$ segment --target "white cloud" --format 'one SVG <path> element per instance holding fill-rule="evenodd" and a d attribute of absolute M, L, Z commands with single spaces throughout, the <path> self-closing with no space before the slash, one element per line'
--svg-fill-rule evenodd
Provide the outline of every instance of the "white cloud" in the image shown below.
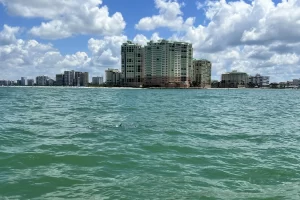
<path fill-rule="evenodd" d="M 44 18 L 48 21 L 43 23 L 39 26 L 35 26 L 29 31 L 32 35 L 40 37 L 44 39 L 58 39 L 70 37 L 70 36 L 80 34 L 90 34 L 102 36 L 103 35 L 120 35 L 125 27 L 126 24 L 121 13 L 117 12 L 111 16 L 109 15 L 108 6 L 102 6 L 102 0 L 88 0 L 66 1 L 57 0 L 47 1 L 33 0 L 29 1 L 19 0 L 1 0 L 2 4 L 4 4 L 10 14 L 25 17 L 35 17 Z"/>
<path fill-rule="evenodd" d="M 184 21 L 182 12 L 180 8 L 185 5 L 179 3 L 175 0 L 155 0 L 155 4 L 157 9 L 159 9 L 159 15 L 154 15 L 151 17 L 147 17 L 140 19 L 140 21 L 135 25 L 136 29 L 143 30 L 153 30 L 160 27 L 165 27 L 169 28 L 173 30 L 182 30 L 184 27 L 193 25 L 195 19 L 193 18 L 189 18 L 185 21 Z"/>
<path fill-rule="evenodd" d="M 19 32 L 20 28 L 18 27 L 11 27 L 5 24 L 3 27 L 3 29 L 0 33 L 0 45 L 6 45 L 11 44 L 17 41 L 16 40 L 15 34 L 17 34 Z"/>

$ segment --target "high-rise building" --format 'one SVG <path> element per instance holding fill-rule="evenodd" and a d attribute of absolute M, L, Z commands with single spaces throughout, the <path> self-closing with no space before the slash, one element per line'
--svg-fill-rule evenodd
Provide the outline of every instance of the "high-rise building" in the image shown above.
<path fill-rule="evenodd" d="M 86 87 L 88 87 L 89 81 L 89 76 L 88 72 L 82 72 L 80 75 L 80 85 Z"/>
<path fill-rule="evenodd" d="M 109 86 L 120 86 L 121 82 L 121 72 L 117 69 L 108 69 L 105 71 L 106 75 L 106 84 Z"/>
<path fill-rule="evenodd" d="M 72 69 L 72 71 L 64 71 L 64 84 L 62 85 L 67 86 L 73 86 L 74 76 L 75 78 L 75 73 Z"/>
<path fill-rule="evenodd" d="M 27 86 L 27 78 L 25 77 L 21 77 L 21 85 L 23 86 Z"/>
<path fill-rule="evenodd" d="M 99 85 L 103 84 L 103 77 L 92 77 L 92 84 L 95 85 Z"/>
<path fill-rule="evenodd" d="M 249 78 L 247 73 L 241 72 L 237 72 L 235 69 L 234 71 L 226 73 L 221 75 L 221 87 L 226 87 L 235 88 L 242 87 L 246 87 L 248 86 Z"/>
<path fill-rule="evenodd" d="M 269 87 L 270 82 L 269 81 L 270 77 L 268 76 L 262 76 L 259 74 L 254 75 L 256 76 L 249 76 L 249 83 L 251 86 L 258 87 Z"/>
<path fill-rule="evenodd" d="M 193 63 L 193 67 L 192 82 L 193 86 L 207 88 L 207 87 L 211 87 L 211 68 L 212 66 L 210 61 L 206 60 L 194 60 Z"/>
<path fill-rule="evenodd" d="M 157 42 L 149 41 L 144 49 L 144 71 L 145 69 L 144 77 L 144 81 L 145 85 L 150 86 L 177 87 L 189 87 L 191 80 L 192 82 L 193 72 L 192 61 L 193 51 L 192 44 L 183 42 L 173 42 L 165 40 L 161 40 Z"/>
<path fill-rule="evenodd" d="M 59 86 L 63 86 L 64 82 L 64 75 L 62 74 L 56 74 L 56 83 L 55 81 L 56 84 L 54 85 Z"/>
<path fill-rule="evenodd" d="M 81 85 L 80 81 L 81 75 L 82 77 L 82 72 L 75 72 L 74 81 L 74 86 L 80 87 L 79 86 Z"/>
<path fill-rule="evenodd" d="M 29 79 L 27 80 L 28 86 L 34 86 L 34 79 Z"/>
<path fill-rule="evenodd" d="M 138 86 L 142 85 L 143 79 L 143 48 L 141 45 L 132 43 L 131 41 L 127 41 L 127 42 L 122 44 L 121 49 L 121 63 L 122 61 L 121 69 L 121 73 L 122 73 L 121 77 L 122 81 L 122 85 L 127 86 L 136 87 L 140 87 Z"/>
<path fill-rule="evenodd" d="M 36 85 L 39 86 L 47 86 L 47 82 L 49 78 L 47 77 L 49 76 L 37 76 L 36 79 Z"/>

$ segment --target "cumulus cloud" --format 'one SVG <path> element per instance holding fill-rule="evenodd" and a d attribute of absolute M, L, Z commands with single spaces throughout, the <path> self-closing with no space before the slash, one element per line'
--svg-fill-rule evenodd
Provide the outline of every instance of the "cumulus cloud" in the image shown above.
<path fill-rule="evenodd" d="M 5 24 L 3 27 L 3 29 L 0 33 L 0 45 L 6 45 L 11 44 L 15 42 L 16 42 L 16 37 L 15 35 L 19 32 L 20 28 L 18 27 L 11 27 Z"/>
<path fill-rule="evenodd" d="M 120 35 L 125 27 L 126 24 L 121 13 L 117 12 L 110 16 L 107 6 L 102 6 L 102 0 L 88 0 L 66 1 L 56 0 L 48 1 L 32 0 L 28 1 L 20 0 L 1 0 L 0 2 L 6 7 L 9 13 L 13 15 L 31 18 L 37 17 L 46 19 L 46 22 L 42 22 L 40 26 L 35 26 L 29 31 L 32 35 L 40 37 L 44 39 L 57 39 L 66 38 L 78 34 L 92 34 L 101 36 L 104 35 Z"/>
<path fill-rule="evenodd" d="M 155 4 L 157 9 L 159 10 L 159 14 L 158 15 L 154 15 L 151 17 L 147 17 L 140 19 L 140 21 L 135 25 L 136 29 L 143 30 L 153 30 L 160 27 L 165 27 L 169 28 L 173 30 L 182 30 L 184 27 L 193 25 L 195 19 L 193 18 L 189 18 L 184 21 L 183 16 L 183 14 L 180 8 L 185 5 L 183 4 L 185 3 L 180 3 L 175 0 L 155 0 Z"/>

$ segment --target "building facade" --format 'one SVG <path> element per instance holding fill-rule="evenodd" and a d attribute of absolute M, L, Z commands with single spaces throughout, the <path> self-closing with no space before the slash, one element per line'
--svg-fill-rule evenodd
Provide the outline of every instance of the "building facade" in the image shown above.
<path fill-rule="evenodd" d="M 64 75 L 62 74 L 56 74 L 56 78 L 55 85 L 58 86 L 63 86 L 64 82 Z"/>
<path fill-rule="evenodd" d="M 221 80 L 221 87 L 230 88 L 247 87 L 248 87 L 249 77 L 247 73 L 241 72 L 237 72 L 235 69 L 234 71 L 223 74 L 222 73 Z"/>
<path fill-rule="evenodd" d="M 49 78 L 47 77 L 49 76 L 37 76 L 36 79 L 36 85 L 39 86 L 47 86 L 47 82 Z"/>
<path fill-rule="evenodd" d="M 103 77 L 92 77 L 92 84 L 95 85 L 99 85 L 103 84 Z"/>
<path fill-rule="evenodd" d="M 34 86 L 34 79 L 29 79 L 27 80 L 28 86 Z"/>
<path fill-rule="evenodd" d="M 192 60 L 193 52 L 192 44 L 183 42 L 173 42 L 165 40 L 161 40 L 157 42 L 149 41 L 144 49 L 144 84 L 147 86 L 172 87 L 189 87 L 191 81 L 193 76 L 192 64 Z"/>
<path fill-rule="evenodd" d="M 121 81 L 123 86 L 138 87 L 142 85 L 143 79 L 143 48 L 141 45 L 135 44 L 130 41 L 127 41 L 127 43 L 123 43 L 121 47 L 121 63 L 122 61 L 121 70 Z"/>
<path fill-rule="evenodd" d="M 121 84 L 121 72 L 117 69 L 108 69 L 105 71 L 106 77 L 106 84 L 109 86 L 120 86 Z"/>
<path fill-rule="evenodd" d="M 270 77 L 268 76 L 262 76 L 259 74 L 254 75 L 256 76 L 249 76 L 249 85 L 252 87 L 269 87 L 270 81 Z"/>
<path fill-rule="evenodd" d="M 62 85 L 67 86 L 74 86 L 74 80 L 75 74 L 74 70 L 70 71 L 64 71 L 64 84 Z"/>
<path fill-rule="evenodd" d="M 80 86 L 88 87 L 89 81 L 89 76 L 88 72 L 82 72 L 80 75 Z"/>
<path fill-rule="evenodd" d="M 21 77 L 21 86 L 27 86 L 27 78 L 25 77 Z"/>
<path fill-rule="evenodd" d="M 210 61 L 206 60 L 194 60 L 193 63 L 193 68 L 192 81 L 192 85 L 196 87 L 209 88 L 211 87 L 211 71 L 212 65 Z"/>

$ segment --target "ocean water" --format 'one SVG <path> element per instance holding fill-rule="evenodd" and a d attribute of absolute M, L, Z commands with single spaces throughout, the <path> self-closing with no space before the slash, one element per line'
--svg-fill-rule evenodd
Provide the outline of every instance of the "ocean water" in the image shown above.
<path fill-rule="evenodd" d="M 4 88 L 0 89 L 0 200 L 29 199 L 45 199 L 49 200 L 66 199 L 219 199 L 300 199 L 300 90 L 261 90 L 257 89 L 215 90 L 168 90 L 134 89 L 28 88 Z"/>

